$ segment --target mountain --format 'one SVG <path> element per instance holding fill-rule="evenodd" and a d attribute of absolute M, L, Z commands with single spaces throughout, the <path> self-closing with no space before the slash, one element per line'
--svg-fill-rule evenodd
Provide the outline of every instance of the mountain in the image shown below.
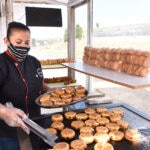
<path fill-rule="evenodd" d="M 138 24 L 130 25 L 116 26 L 112 26 L 100 28 L 99 26 L 99 28 L 95 28 L 93 31 L 95 37 L 108 36 L 137 36 L 150 35 L 150 23 L 145 23 L 147 24 Z"/>

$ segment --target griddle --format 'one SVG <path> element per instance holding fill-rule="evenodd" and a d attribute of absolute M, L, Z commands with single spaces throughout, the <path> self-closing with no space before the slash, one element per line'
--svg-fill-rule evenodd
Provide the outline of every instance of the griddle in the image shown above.
<path fill-rule="evenodd" d="M 141 143 L 137 145 L 135 145 L 124 139 L 123 140 L 118 142 L 110 141 L 110 143 L 114 146 L 114 150 L 149 150 L 150 148 L 150 116 L 128 105 L 124 103 L 115 103 L 100 105 L 89 105 L 83 102 L 81 103 L 76 104 L 79 109 L 75 109 L 74 111 L 78 112 L 76 113 L 83 112 L 85 108 L 87 107 L 97 108 L 98 107 L 107 107 L 110 111 L 115 108 L 116 108 L 120 109 L 124 111 L 124 114 L 123 119 L 129 122 L 129 128 L 131 128 L 138 129 L 142 136 L 143 137 Z M 33 121 L 35 121 L 39 124 L 45 128 L 51 127 L 50 126 L 51 122 L 50 118 L 52 114 L 46 114 L 41 116 L 40 116 Z M 32 139 L 36 139 L 36 143 L 37 141 L 39 145 L 36 148 L 36 150 L 42 150 L 51 149 L 52 147 L 41 141 L 37 136 L 33 134 L 33 135 L 30 136 L 33 142 L 35 141 Z M 70 127 L 70 123 L 71 121 L 64 119 L 64 123 L 66 127 Z M 93 150 L 95 143 L 89 145 L 88 146 L 87 150 Z M 58 136 L 59 138 L 55 141 L 58 142 L 65 141 L 61 137 L 60 139 L 60 134 L 58 131 Z M 78 138 L 78 131 L 76 131 L 76 135 L 74 139 Z M 72 141 L 67 141 L 66 142 L 70 143 Z M 64 114 L 64 112 L 61 112 L 61 114 Z M 81 107 L 86 107 L 84 108 Z M 72 106 L 71 108 L 73 108 Z"/>

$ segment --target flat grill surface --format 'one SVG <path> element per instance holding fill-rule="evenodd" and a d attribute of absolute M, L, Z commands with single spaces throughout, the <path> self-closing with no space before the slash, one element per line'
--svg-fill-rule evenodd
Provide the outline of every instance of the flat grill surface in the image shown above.
<path fill-rule="evenodd" d="M 115 107 L 124 111 L 124 115 L 122 119 L 128 122 L 129 122 L 129 128 L 138 129 L 142 136 L 142 138 L 140 144 L 136 145 L 135 145 L 124 139 L 123 140 L 118 142 L 110 141 L 110 143 L 114 146 L 114 150 L 149 150 L 150 148 L 150 120 L 141 115 L 140 113 L 133 111 L 127 107 L 122 105 L 109 105 L 109 111 L 112 111 Z M 33 146 L 35 142 L 36 144 L 34 149 L 39 150 L 44 150 L 52 148 L 42 141 L 40 138 L 33 134 L 31 134 L 31 141 L 33 142 Z M 46 116 L 39 119 L 33 120 L 35 121 L 39 124 L 45 128 L 51 127 L 50 126 L 51 122 L 51 118 L 50 120 L 52 114 L 50 114 Z M 59 131 L 58 134 L 57 134 L 59 138 L 55 141 L 58 142 L 65 141 L 69 143 L 73 140 L 78 138 L 79 132 L 80 131 L 76 131 L 76 136 L 71 141 L 62 139 Z M 72 121 L 65 119 L 65 116 L 63 122 L 65 126 L 66 127 L 70 127 L 71 129 L 70 125 Z M 89 144 L 87 150 L 93 150 L 94 148 L 95 143 L 91 144 Z M 84 112 L 84 109 L 79 109 L 81 110 L 73 110 L 78 113 L 83 112 Z M 64 112 L 60 113 L 63 114 L 64 114 Z M 35 141 L 36 138 L 36 143 Z"/>

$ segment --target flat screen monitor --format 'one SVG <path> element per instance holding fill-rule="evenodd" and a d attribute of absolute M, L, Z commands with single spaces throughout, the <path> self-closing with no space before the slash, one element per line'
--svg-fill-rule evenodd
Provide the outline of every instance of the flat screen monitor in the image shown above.
<path fill-rule="evenodd" d="M 62 27 L 62 16 L 61 9 L 53 8 L 48 8 L 32 7 L 27 7 L 25 8 L 26 16 L 26 25 L 29 26 L 36 26 L 53 27 Z"/>

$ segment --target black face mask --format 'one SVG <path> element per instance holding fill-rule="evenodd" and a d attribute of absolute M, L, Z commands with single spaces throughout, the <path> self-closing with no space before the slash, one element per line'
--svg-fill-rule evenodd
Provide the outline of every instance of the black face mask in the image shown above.
<path fill-rule="evenodd" d="M 21 61 L 25 59 L 28 54 L 28 53 L 30 49 L 31 48 L 23 47 L 13 46 L 11 43 L 8 47 L 8 49 L 12 55 L 16 58 Z"/>

